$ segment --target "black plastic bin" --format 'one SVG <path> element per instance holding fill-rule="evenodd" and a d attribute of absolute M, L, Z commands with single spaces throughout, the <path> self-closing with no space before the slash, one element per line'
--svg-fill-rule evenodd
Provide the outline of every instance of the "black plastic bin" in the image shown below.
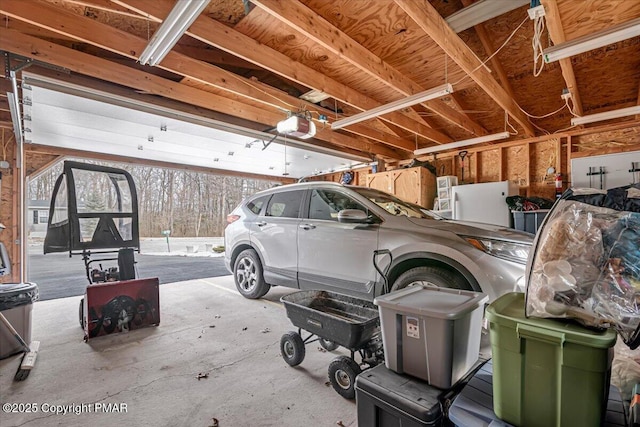
<path fill-rule="evenodd" d="M 0 284 L 0 311 L 26 343 L 29 344 L 31 340 L 31 316 L 33 302 L 37 301 L 38 297 L 38 286 L 34 283 L 11 283 L 7 284 Z M 25 350 L 3 323 L 0 323 L 0 360 L 21 352 Z"/>
<path fill-rule="evenodd" d="M 538 230 L 544 219 L 549 211 L 549 209 L 542 209 L 544 210 L 520 211 L 512 211 L 514 222 L 514 227 L 516 230 L 523 231 L 533 234 L 536 234 Z"/>
<path fill-rule="evenodd" d="M 357 417 L 359 426 L 375 427 L 412 427 L 435 426 L 441 425 L 442 415 L 440 396 L 444 391 L 431 386 L 426 382 L 411 376 L 395 373 L 381 364 L 360 374 L 356 380 Z"/>

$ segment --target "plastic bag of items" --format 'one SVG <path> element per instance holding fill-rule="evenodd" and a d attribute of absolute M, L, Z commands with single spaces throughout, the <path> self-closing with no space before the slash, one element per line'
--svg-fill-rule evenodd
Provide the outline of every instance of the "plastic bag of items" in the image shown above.
<path fill-rule="evenodd" d="M 528 317 L 574 318 L 587 326 L 603 328 L 614 327 L 626 344 L 634 350 L 640 343 L 640 184 L 603 191 L 591 189 L 568 189 L 546 217 L 533 245 L 534 249 L 527 268 L 527 292 L 526 311 Z"/>

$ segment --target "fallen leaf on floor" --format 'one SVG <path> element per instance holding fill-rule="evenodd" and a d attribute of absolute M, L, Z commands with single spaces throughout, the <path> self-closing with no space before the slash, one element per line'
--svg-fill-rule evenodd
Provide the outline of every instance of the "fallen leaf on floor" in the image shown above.
<path fill-rule="evenodd" d="M 199 338 L 198 339 L 202 337 L 202 335 L 201 335 L 197 337 Z"/>
<path fill-rule="evenodd" d="M 337 425 L 341 427 L 345 427 L 342 421 L 340 421 L 336 422 Z"/>
<path fill-rule="evenodd" d="M 207 427 L 219 427 L 219 423 L 217 418 L 212 418 L 212 424 L 209 426 Z"/>
<path fill-rule="evenodd" d="M 249 328 L 247 327 L 243 327 L 243 329 L 241 330 L 245 331 Z"/>
<path fill-rule="evenodd" d="M 199 380 L 201 379 L 205 379 L 209 377 L 209 373 L 199 373 L 196 378 Z"/>
<path fill-rule="evenodd" d="M 270 331 L 270 329 L 268 328 L 266 328 L 260 331 L 262 333 L 269 333 Z"/>
<path fill-rule="evenodd" d="M 330 381 L 326 381 L 324 385 L 328 387 L 329 386 L 331 385 Z"/>

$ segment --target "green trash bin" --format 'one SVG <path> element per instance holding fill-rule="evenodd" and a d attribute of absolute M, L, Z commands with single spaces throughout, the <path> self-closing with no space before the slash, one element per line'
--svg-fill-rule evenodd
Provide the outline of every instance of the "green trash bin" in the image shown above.
<path fill-rule="evenodd" d="M 487 307 L 486 316 L 489 322 L 493 362 L 493 386 L 494 412 L 501 419 L 516 426 L 537 427 L 600 426 L 606 410 L 614 345 L 616 341 L 616 334 L 613 330 L 597 331 L 585 328 L 574 322 L 553 319 L 525 318 L 525 308 L 524 293 L 509 293 L 499 298 Z"/>

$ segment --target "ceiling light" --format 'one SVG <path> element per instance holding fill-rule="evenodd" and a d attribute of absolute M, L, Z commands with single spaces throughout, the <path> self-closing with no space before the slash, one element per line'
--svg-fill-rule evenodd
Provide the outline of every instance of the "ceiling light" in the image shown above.
<path fill-rule="evenodd" d="M 280 121 L 277 125 L 277 133 L 288 135 L 304 139 L 312 138 L 316 132 L 316 127 L 312 120 L 301 116 L 293 115 L 284 120 Z"/>
<path fill-rule="evenodd" d="M 580 117 L 576 117 L 571 119 L 571 125 L 573 126 L 585 124 L 595 122 L 618 118 L 627 116 L 636 115 L 640 115 L 640 106 L 631 106 L 633 107 L 624 108 L 616 110 L 584 116 Z"/>
<path fill-rule="evenodd" d="M 432 153 L 446 150 L 456 148 L 497 140 L 509 138 L 510 133 L 505 131 L 500 133 L 492 134 L 455 142 L 419 149 L 414 151 L 414 155 L 419 155 Z"/>
<path fill-rule="evenodd" d="M 158 64 L 164 58 L 199 15 L 208 4 L 210 0 L 181 0 L 176 2 L 175 6 L 152 37 L 140 56 L 138 61 L 143 65 L 147 64 L 154 66 Z"/>
<path fill-rule="evenodd" d="M 543 51 L 544 61 L 548 63 L 579 54 L 585 52 L 640 35 L 640 17 L 622 24 L 614 26 L 592 34 L 583 36 L 564 43 L 558 44 Z"/>
<path fill-rule="evenodd" d="M 529 0 L 480 0 L 452 14 L 445 19 L 451 28 L 457 33 L 461 32 L 467 29 L 496 17 L 530 3 Z"/>
<path fill-rule="evenodd" d="M 453 93 L 453 86 L 448 83 L 432 89 L 418 93 L 408 97 L 389 103 L 355 115 L 336 121 L 331 124 L 332 129 L 338 129 L 369 119 L 373 118 L 426 101 L 444 96 Z"/>

